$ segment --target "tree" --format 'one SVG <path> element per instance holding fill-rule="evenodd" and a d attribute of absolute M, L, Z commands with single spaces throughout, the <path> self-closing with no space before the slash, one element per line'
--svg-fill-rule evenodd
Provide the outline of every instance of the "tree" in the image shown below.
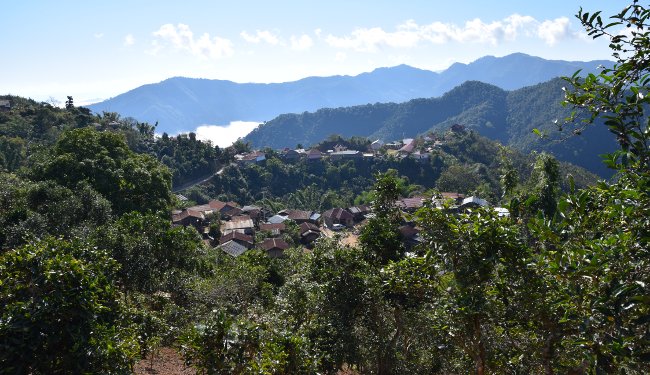
<path fill-rule="evenodd" d="M 650 10 L 635 1 L 613 17 L 613 22 L 605 24 L 599 12 L 591 14 L 581 9 L 577 16 L 591 36 L 609 38 L 616 64 L 611 68 L 604 68 L 599 75 L 590 74 L 583 78 L 577 73 L 567 79 L 573 90 L 566 90 L 566 103 L 575 107 L 574 119 L 580 109 L 589 114 L 582 127 L 602 117 L 620 145 L 620 150 L 605 158 L 605 163 L 618 170 L 617 179 L 611 183 L 603 183 L 560 199 L 555 220 L 535 219 L 529 223 L 539 255 L 535 265 L 553 294 L 549 307 L 562 316 L 558 343 L 567 354 L 563 359 L 581 372 L 610 373 L 647 373 L 650 356 L 647 337 L 647 323 L 650 318 L 650 271 L 647 259 L 650 249 L 648 194 L 650 183 L 650 158 L 648 122 L 645 112 L 648 103 L 650 35 Z M 630 34 L 611 31 L 624 24 Z"/>
<path fill-rule="evenodd" d="M 455 192 L 465 193 L 466 194 L 471 192 L 478 187 L 481 181 L 481 178 L 471 166 L 460 164 L 453 164 L 443 171 L 436 183 L 436 185 L 440 191 Z"/>
<path fill-rule="evenodd" d="M 95 248 L 90 244 L 77 241 L 66 241 L 49 238 L 44 241 L 24 246 L 0 256 L 0 366 L 3 372 L 19 374 L 94 373 L 128 373 L 137 353 L 137 344 L 124 317 L 118 292 L 113 283 L 113 278 L 117 269 L 117 263 L 104 252 Z"/>
<path fill-rule="evenodd" d="M 65 103 L 65 107 L 67 110 L 71 110 L 75 108 L 74 106 L 73 97 L 71 96 L 67 96 L 67 99 Z"/>
<path fill-rule="evenodd" d="M 399 197 L 398 179 L 395 173 L 386 173 L 377 176 L 377 181 L 374 188 L 374 201 L 372 206 L 375 217 L 369 219 L 367 224 L 363 229 L 360 238 L 360 243 L 370 257 L 374 257 L 378 260 L 380 264 L 385 264 L 392 260 L 397 260 L 403 255 L 405 250 L 398 227 L 401 222 L 401 214 L 395 203 Z"/>
<path fill-rule="evenodd" d="M 500 181 L 502 192 L 502 199 L 507 196 L 511 196 L 514 190 L 519 183 L 519 172 L 515 169 L 510 156 L 512 154 L 512 150 L 504 146 L 500 146 L 499 149 L 500 175 Z"/>
<path fill-rule="evenodd" d="M 99 229 L 94 237 L 99 249 L 103 249 L 122 265 L 116 275 L 122 285 L 126 291 L 138 291 L 146 293 L 152 293 L 158 291 L 165 291 L 178 292 L 179 285 L 187 274 L 194 272 L 198 267 L 200 254 L 198 250 L 200 246 L 199 238 L 194 228 L 172 227 L 170 221 L 153 214 L 144 214 L 133 212 L 124 215 L 114 222 Z"/>
<path fill-rule="evenodd" d="M 603 68 L 599 75 L 590 74 L 583 78 L 577 72 L 571 77 L 564 78 L 571 84 L 572 89 L 566 91 L 565 104 L 573 106 L 574 112 L 569 121 L 573 121 L 580 113 L 587 112 L 588 117 L 583 121 L 582 126 L 576 129 L 577 134 L 586 125 L 594 122 L 596 118 L 603 118 L 620 145 L 620 150 L 606 159 L 607 165 L 617 168 L 637 163 L 636 168 L 647 172 L 650 168 L 650 134 L 645 110 L 650 101 L 649 91 L 650 85 L 650 61 L 648 57 L 650 38 L 650 10 L 635 0 L 618 14 L 611 16 L 612 22 L 605 24 L 599 12 L 590 13 L 580 10 L 577 16 L 589 35 L 595 39 L 602 37 L 608 38 L 616 64 L 610 68 Z M 615 29 L 625 25 L 626 33 Z"/>
<path fill-rule="evenodd" d="M 132 211 L 148 212 L 167 211 L 171 202 L 171 176 L 170 171 L 151 156 L 136 154 L 130 150 L 122 135 L 110 132 L 99 132 L 89 128 L 68 130 L 63 133 L 50 153 L 41 155 L 32 167 L 31 176 L 38 180 L 53 180 L 66 187 L 73 188 L 81 181 L 85 181 L 110 201 L 115 212 L 119 214 Z"/>
<path fill-rule="evenodd" d="M 98 193 L 86 184 L 81 183 L 73 190 L 59 185 L 52 181 L 36 182 L 25 180 L 9 174 L 0 174 L 0 241 L 0 249 L 6 248 L 11 249 L 50 235 L 69 239 L 78 236 L 85 236 L 96 227 L 104 224 L 111 219 L 110 203 Z"/>
<path fill-rule="evenodd" d="M 497 359 L 501 354 L 500 349 L 514 343 L 508 341 L 508 335 L 498 335 L 510 323 L 506 312 L 513 311 L 521 283 L 520 278 L 526 274 L 524 264 L 526 249 L 515 224 L 507 218 L 499 218 L 494 211 L 482 209 L 457 215 L 433 208 L 425 208 L 417 212 L 418 224 L 424 229 L 421 233 L 426 244 L 424 262 L 429 265 L 414 284 L 406 289 L 435 282 L 438 292 L 432 303 L 436 317 L 441 323 L 437 329 L 446 332 L 449 342 L 456 349 L 447 355 L 454 356 L 466 368 L 472 364 L 476 374 L 484 374 L 490 371 L 505 370 Z"/>

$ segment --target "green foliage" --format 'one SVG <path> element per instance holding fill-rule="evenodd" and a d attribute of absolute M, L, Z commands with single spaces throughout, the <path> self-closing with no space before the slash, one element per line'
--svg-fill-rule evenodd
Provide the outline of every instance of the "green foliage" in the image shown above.
<path fill-rule="evenodd" d="M 212 374 L 281 374 L 314 373 L 313 361 L 305 353 L 302 339 L 293 335 L 276 331 L 270 326 L 259 324 L 243 319 L 235 319 L 222 311 L 213 311 L 205 322 L 192 327 L 180 340 L 182 354 L 188 364 L 192 365 L 203 373 Z"/>
<path fill-rule="evenodd" d="M 650 252 L 650 235 L 648 231 L 650 221 L 649 198 L 650 176 L 646 173 L 639 175 L 627 172 L 614 184 L 601 183 L 591 188 L 566 197 L 559 203 L 559 215 L 563 218 L 555 222 L 536 220 L 530 225 L 538 247 L 539 257 L 536 266 L 551 291 L 549 306 L 559 319 L 559 345 L 570 350 L 575 360 L 567 362 L 577 366 L 581 360 L 585 360 L 591 370 L 607 373 L 622 372 L 637 373 L 647 369 L 650 354 L 648 350 L 647 323 L 650 316 L 650 285 L 648 256 Z"/>
<path fill-rule="evenodd" d="M 25 151 L 26 147 L 25 142 L 22 138 L 16 137 L 10 137 L 0 136 L 0 170 L 13 171 L 17 170 L 22 164 L 25 158 Z"/>
<path fill-rule="evenodd" d="M 200 241 L 194 228 L 172 227 L 168 219 L 164 219 L 152 214 L 142 214 L 134 212 L 123 215 L 115 222 L 98 229 L 95 240 L 99 248 L 104 250 L 122 266 L 117 273 L 118 279 L 126 291 L 137 291 L 147 293 L 152 293 L 158 291 L 169 291 L 177 294 L 181 289 L 185 277 L 199 269 L 200 254 Z"/>
<path fill-rule="evenodd" d="M 401 222 L 401 214 L 395 203 L 399 196 L 398 180 L 394 173 L 387 173 L 382 175 L 378 175 L 374 190 L 373 212 L 376 216 L 369 219 L 367 224 L 363 227 L 362 232 L 359 238 L 361 245 L 371 258 L 376 259 L 382 264 L 397 260 L 404 254 L 405 249 L 398 228 Z"/>
<path fill-rule="evenodd" d="M 442 191 L 455 191 L 468 194 L 477 193 L 486 198 L 492 199 L 500 196 L 499 170 L 501 163 L 498 144 L 470 131 L 463 134 L 445 134 L 443 148 L 432 151 L 430 160 L 419 161 L 409 157 L 402 158 L 380 157 L 371 160 L 367 159 L 334 161 L 330 160 L 285 162 L 270 154 L 265 163 L 241 167 L 229 166 L 208 182 L 192 189 L 188 195 L 191 199 L 204 202 L 210 197 L 236 201 L 243 205 L 255 202 L 276 212 L 282 207 L 300 208 L 322 211 L 335 207 L 344 207 L 364 203 L 369 204 L 373 198 L 370 192 L 376 174 L 394 170 L 399 177 L 398 182 L 401 197 L 420 195 L 427 189 L 436 186 Z M 534 158 L 511 149 L 508 157 L 512 169 L 523 179 L 528 179 L 533 169 Z M 574 174 L 577 187 L 584 187 L 596 180 L 595 176 L 577 167 L 561 165 L 562 174 L 570 170 Z M 568 186 L 560 185 L 567 191 Z"/>
<path fill-rule="evenodd" d="M 217 168 L 226 163 L 224 151 L 217 146 L 213 147 L 209 142 L 203 142 L 183 134 L 175 137 L 170 137 L 165 134 L 160 139 L 156 140 L 152 148 L 157 158 L 173 172 L 172 181 L 174 186 L 178 186 L 210 175 L 217 171 Z"/>
<path fill-rule="evenodd" d="M 99 194 L 86 184 L 80 184 L 73 189 L 68 188 L 58 185 L 51 181 L 43 182 L 31 182 L 10 174 L 0 174 L 0 249 L 14 248 L 30 241 L 41 239 L 50 235 L 71 238 L 78 236 L 87 236 L 94 228 L 107 222 L 111 219 L 111 212 L 110 203 Z"/>
<path fill-rule="evenodd" d="M 577 131 L 581 131 L 586 125 L 592 123 L 598 118 L 604 119 L 607 126 L 618 142 L 620 150 L 607 158 L 609 167 L 620 168 L 635 164 L 636 168 L 646 171 L 650 168 L 650 158 L 648 150 L 650 146 L 650 130 L 645 110 L 650 100 L 647 93 L 650 86 L 647 57 L 650 35 L 649 8 L 634 1 L 619 13 L 609 17 L 613 21 L 605 24 L 599 12 L 591 13 L 580 10 L 577 16 L 589 35 L 594 39 L 602 37 L 609 39 L 613 57 L 617 60 L 612 68 L 603 68 L 599 75 L 589 74 L 582 78 L 578 73 L 564 79 L 572 85 L 572 90 L 566 91 L 565 104 L 571 105 L 574 110 L 568 120 L 573 121 L 582 112 L 588 112 Z M 623 33 L 617 29 L 624 25 L 627 32 Z"/>
<path fill-rule="evenodd" d="M 466 214 L 452 215 L 436 209 L 427 208 L 418 212 L 418 222 L 423 228 L 424 242 L 429 245 L 420 250 L 427 252 L 423 260 L 431 265 L 424 269 L 435 273 L 422 275 L 424 285 L 433 285 L 437 293 L 432 301 L 434 313 L 441 323 L 437 329 L 444 331 L 455 349 L 447 354 L 468 368 L 471 362 L 477 373 L 484 373 L 491 367 L 491 371 L 502 372 L 508 369 L 499 358 L 503 346 L 507 347 L 524 338 L 498 333 L 509 328 L 510 316 L 519 298 L 525 298 L 525 290 L 520 288 L 525 271 L 524 261 L 526 254 L 526 248 L 519 234 L 518 227 L 508 219 L 497 217 L 496 212 L 480 209 Z M 447 363 L 451 364 L 455 361 L 451 358 Z M 420 282 L 408 286 L 419 286 Z"/>
<path fill-rule="evenodd" d="M 7 373 L 26 373 L 41 374 L 64 373 L 128 373 L 137 352 L 137 344 L 128 326 L 122 320 L 123 310 L 119 303 L 119 295 L 112 281 L 118 265 L 103 252 L 85 243 L 71 242 L 49 238 L 41 242 L 24 246 L 0 256 L 0 303 L 1 308 L 0 329 L 0 365 Z"/>
<path fill-rule="evenodd" d="M 456 164 L 449 167 L 442 172 L 436 184 L 437 188 L 441 191 L 456 192 L 465 194 L 469 194 L 478 187 L 482 179 L 475 169 L 467 165 Z"/>
<path fill-rule="evenodd" d="M 86 182 L 110 201 L 115 212 L 119 214 L 132 211 L 151 212 L 167 210 L 171 201 L 169 190 L 171 177 L 169 170 L 159 164 L 152 156 L 135 154 L 128 148 L 123 136 L 116 133 L 100 132 L 87 128 L 67 131 L 61 136 L 50 153 L 42 155 L 32 168 L 31 176 L 39 180 L 52 180 L 64 186 L 72 188 L 80 181 Z"/>

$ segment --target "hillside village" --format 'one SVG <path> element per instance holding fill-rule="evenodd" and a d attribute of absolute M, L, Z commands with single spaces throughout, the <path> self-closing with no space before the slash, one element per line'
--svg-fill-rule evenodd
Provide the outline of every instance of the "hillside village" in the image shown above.
<path fill-rule="evenodd" d="M 330 149 L 322 150 L 317 147 L 306 149 L 301 147 L 293 149 L 287 148 L 277 151 L 282 160 L 289 162 L 298 160 L 317 161 L 327 158 L 333 161 L 361 159 L 373 159 L 379 157 L 390 156 L 402 158 L 411 157 L 420 161 L 428 161 L 431 156 L 431 152 L 444 144 L 444 136 L 432 133 L 422 137 L 414 138 L 407 138 L 386 143 L 381 140 L 369 141 L 366 150 L 350 149 L 346 144 L 336 144 Z M 266 153 L 261 150 L 254 150 L 247 153 L 242 153 L 234 155 L 235 163 L 242 166 L 246 165 L 260 163 L 266 160 Z M 466 128 L 459 124 L 455 124 L 450 127 L 450 133 L 463 134 L 467 132 Z"/>
<path fill-rule="evenodd" d="M 311 249 L 320 238 L 339 235 L 344 243 L 355 244 L 360 229 L 373 214 L 370 205 L 361 205 L 346 207 L 336 207 L 323 212 L 319 212 L 295 208 L 272 212 L 263 207 L 252 205 L 241 206 L 235 202 L 229 201 L 212 200 L 205 204 L 195 205 L 171 212 L 173 225 L 191 226 L 197 229 L 207 246 L 219 248 L 235 258 L 254 248 L 262 249 L 271 257 L 281 257 L 287 248 L 296 247 Z M 323 151 L 316 147 L 308 149 L 300 148 L 279 150 L 276 155 L 287 164 L 301 160 L 318 162 L 327 158 L 333 161 L 390 157 L 404 158 L 410 157 L 422 162 L 428 161 L 433 150 L 444 145 L 444 136 L 430 134 L 425 136 L 386 143 L 379 140 L 368 142 L 366 150 L 349 149 L 345 142 L 337 143 L 330 149 Z M 403 214 L 403 222 L 399 229 L 403 241 L 408 249 L 420 241 L 419 230 L 408 216 L 428 203 L 451 212 L 460 212 L 476 206 L 488 207 L 490 203 L 480 197 L 470 196 L 455 192 L 443 192 L 433 197 L 418 196 L 401 198 L 395 204 Z M 253 150 L 234 155 L 234 166 L 243 167 L 266 162 L 267 151 Z M 466 133 L 465 126 L 457 124 L 450 127 L 450 133 Z M 494 207 L 500 216 L 509 215 L 508 210 L 500 207 Z M 188 201 L 182 194 L 178 194 L 179 201 Z"/>
<path fill-rule="evenodd" d="M 171 212 L 173 225 L 194 227 L 201 235 L 205 244 L 210 247 L 216 247 L 235 258 L 254 248 L 262 249 L 272 258 L 282 257 L 289 247 L 302 247 L 310 250 L 320 238 L 336 236 L 337 231 L 341 233 L 342 243 L 355 244 L 358 233 L 367 220 L 373 216 L 372 207 L 365 205 L 354 206 L 345 208 L 337 207 L 321 213 L 314 211 L 295 209 L 285 209 L 275 213 L 270 212 L 262 207 L 252 205 L 240 207 L 237 203 L 213 200 L 206 204 L 193 206 Z M 488 201 L 474 196 L 466 197 L 462 194 L 451 192 L 443 192 L 432 198 L 420 196 L 400 199 L 395 203 L 402 213 L 403 222 L 399 229 L 402 240 L 407 248 L 411 248 L 420 242 L 419 229 L 410 218 L 410 214 L 427 204 L 452 212 L 462 212 L 475 207 L 491 207 Z M 508 209 L 500 207 L 493 207 L 499 216 L 509 216 Z"/>

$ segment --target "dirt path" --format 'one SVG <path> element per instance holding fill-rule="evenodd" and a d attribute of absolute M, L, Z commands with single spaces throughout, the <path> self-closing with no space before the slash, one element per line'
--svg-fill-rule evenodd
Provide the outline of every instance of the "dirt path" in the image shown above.
<path fill-rule="evenodd" d="M 348 229 L 340 231 L 333 231 L 326 227 L 322 227 L 321 232 L 325 237 L 332 238 L 337 235 L 337 234 L 341 236 L 341 244 L 346 245 L 353 247 L 358 244 L 358 235 L 354 234 L 352 230 Z"/>
<path fill-rule="evenodd" d="M 184 362 L 178 353 L 173 348 L 161 348 L 157 353 L 136 363 L 134 367 L 134 374 L 139 375 L 192 375 L 196 374 L 196 370 L 190 367 L 185 366 Z"/>
<path fill-rule="evenodd" d="M 223 168 L 222 168 L 216 172 L 206 177 L 203 177 L 199 179 L 185 183 L 179 186 L 172 189 L 172 192 L 175 193 L 188 189 L 196 185 L 198 185 L 208 181 L 209 180 L 214 176 L 222 174 L 222 173 L 225 168 L 224 166 Z"/>

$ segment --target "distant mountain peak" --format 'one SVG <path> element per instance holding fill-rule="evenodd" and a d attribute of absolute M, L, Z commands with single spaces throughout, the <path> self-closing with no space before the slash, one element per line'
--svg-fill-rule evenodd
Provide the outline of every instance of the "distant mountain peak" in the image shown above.
<path fill-rule="evenodd" d="M 227 124 L 233 121 L 266 121 L 284 113 L 299 113 L 327 108 L 361 105 L 370 103 L 405 102 L 411 99 L 437 97 L 468 80 L 476 80 L 510 90 L 546 81 L 554 77 L 573 74 L 577 69 L 593 72 L 599 64 L 574 62 L 550 61 L 520 53 L 502 57 L 486 56 L 468 64 L 456 63 L 441 72 L 434 72 L 404 64 L 391 67 L 384 67 L 354 76 L 309 77 L 292 82 L 268 84 L 258 83 L 241 83 L 225 80 L 178 77 L 173 77 L 158 83 L 144 85 L 102 102 L 87 106 L 96 113 L 108 110 L 151 123 L 158 122 L 158 131 L 173 134 L 195 130 L 199 126 L 205 124 Z M 529 59 L 536 59 L 532 65 Z"/>

